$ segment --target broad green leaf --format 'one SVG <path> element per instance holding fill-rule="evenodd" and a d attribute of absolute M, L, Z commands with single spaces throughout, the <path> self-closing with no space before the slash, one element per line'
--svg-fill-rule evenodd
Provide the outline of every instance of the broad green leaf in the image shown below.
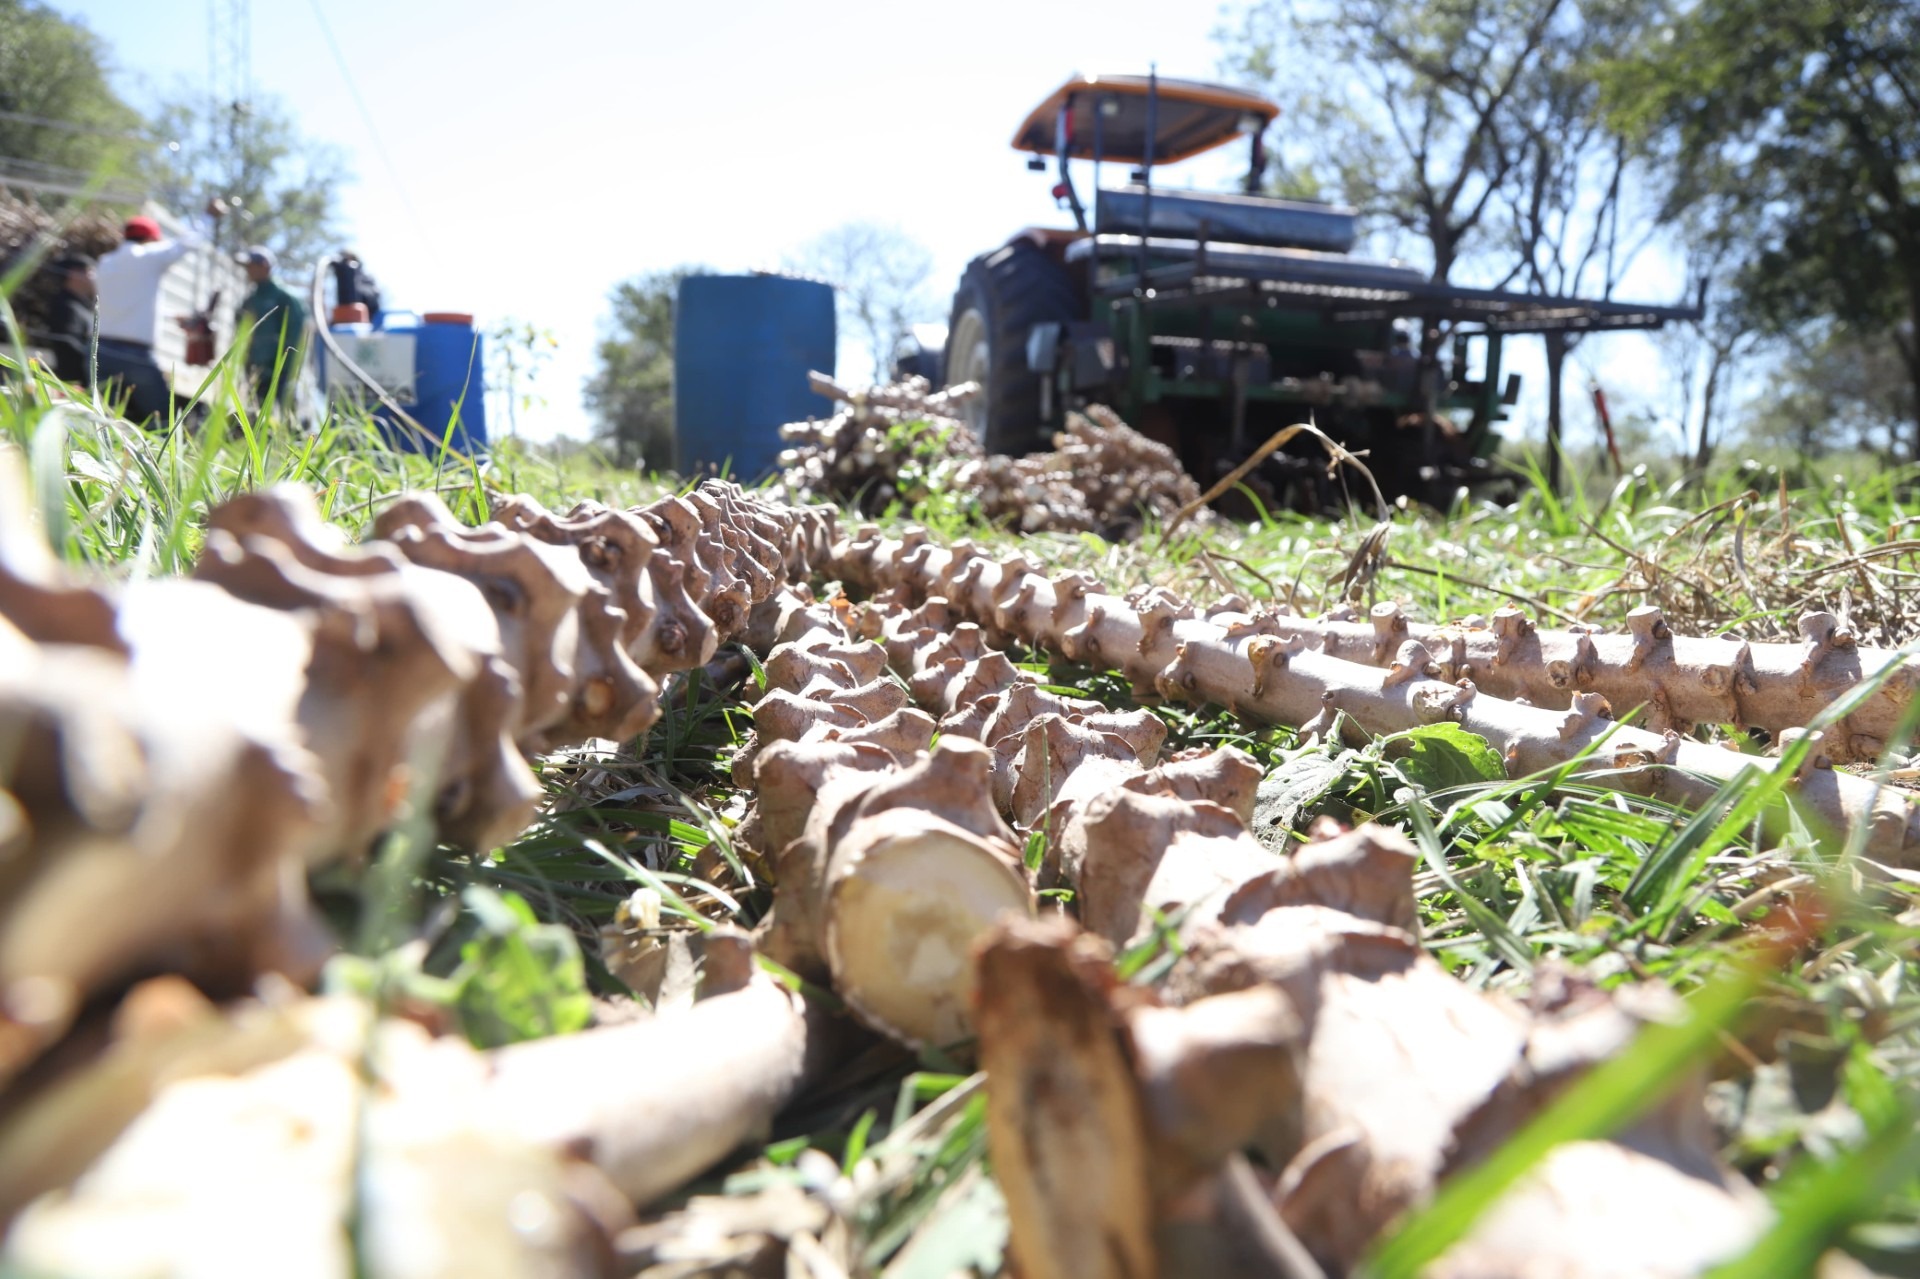
<path fill-rule="evenodd" d="M 1302 814 L 1323 798 L 1347 771 L 1347 755 L 1334 757 L 1315 749 L 1299 754 L 1278 764 L 1261 783 L 1257 792 L 1252 830 L 1256 837 L 1267 843 L 1285 842 L 1290 832 L 1298 830 Z"/>
<path fill-rule="evenodd" d="M 478 1046 L 489 1047 L 583 1029 L 591 1018 L 591 998 L 587 989 L 584 964 L 572 932 L 563 925 L 539 923 L 527 903 L 518 895 L 473 884 L 463 891 L 462 901 L 478 925 L 477 934 L 462 946 L 457 1007 L 465 1033 Z"/>
<path fill-rule="evenodd" d="M 1448 721 L 1419 727 L 1399 735 L 1387 745 L 1387 756 L 1396 761 L 1403 775 L 1431 793 L 1451 787 L 1506 780 L 1506 772 L 1499 753 L 1483 738 Z"/>

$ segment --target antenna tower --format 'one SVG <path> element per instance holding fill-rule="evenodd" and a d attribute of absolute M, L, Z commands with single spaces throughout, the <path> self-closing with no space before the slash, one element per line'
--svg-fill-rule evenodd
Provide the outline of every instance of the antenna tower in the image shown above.
<path fill-rule="evenodd" d="M 232 206 L 230 218 L 215 225 L 216 242 L 243 233 L 249 212 L 237 203 L 245 188 L 244 144 L 251 107 L 251 0 L 208 0 L 208 91 L 207 138 L 210 161 L 208 175 L 215 193 L 225 196 Z M 238 246 L 219 242 L 219 248 L 233 248 Z"/>

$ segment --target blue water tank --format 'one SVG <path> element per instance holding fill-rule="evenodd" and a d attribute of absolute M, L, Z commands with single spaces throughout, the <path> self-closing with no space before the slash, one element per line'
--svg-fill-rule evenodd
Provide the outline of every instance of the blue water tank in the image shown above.
<path fill-rule="evenodd" d="M 421 453 L 438 453 L 443 440 L 460 454 L 484 454 L 487 444 L 484 386 L 484 342 L 469 316 L 446 313 L 419 314 L 388 310 L 372 325 L 361 323 L 335 324 L 330 329 L 357 365 L 373 377 L 406 413 L 432 434 L 429 441 L 398 421 L 388 409 L 367 397 L 350 375 L 329 365 L 323 369 L 330 392 L 338 385 L 350 399 L 367 404 L 386 437 L 398 448 Z"/>
<path fill-rule="evenodd" d="M 484 453 L 488 439 L 485 414 L 483 334 L 476 330 L 470 316 L 428 312 L 415 330 L 415 403 L 408 412 L 434 435 L 434 443 L 411 441 L 406 446 L 421 451 L 436 451 L 452 424 L 451 447 L 464 454 Z"/>
<path fill-rule="evenodd" d="M 834 290 L 822 282 L 758 274 L 738 276 L 705 275 L 688 277 L 679 284 L 675 313 L 674 410 L 678 470 L 687 475 L 718 468 L 745 482 L 760 478 L 772 469 L 782 445 L 777 427 L 830 412 L 830 403 L 808 389 L 809 370 L 833 373 L 836 341 Z"/>

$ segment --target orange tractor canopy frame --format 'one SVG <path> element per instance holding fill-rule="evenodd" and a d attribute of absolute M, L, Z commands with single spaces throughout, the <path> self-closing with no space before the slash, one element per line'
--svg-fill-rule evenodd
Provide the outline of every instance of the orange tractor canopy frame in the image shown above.
<path fill-rule="evenodd" d="M 1157 104 L 1149 111 L 1150 77 L 1137 75 L 1075 76 L 1037 105 L 1017 130 L 1012 143 L 1014 149 L 1051 156 L 1060 153 L 1061 109 L 1071 103 L 1066 122 L 1066 157 L 1078 160 L 1099 158 L 1120 163 L 1174 163 L 1264 129 L 1280 114 L 1278 105 L 1255 94 L 1227 86 L 1161 77 L 1151 81 Z M 1154 135 L 1150 154 L 1147 143 L 1150 116 Z"/>

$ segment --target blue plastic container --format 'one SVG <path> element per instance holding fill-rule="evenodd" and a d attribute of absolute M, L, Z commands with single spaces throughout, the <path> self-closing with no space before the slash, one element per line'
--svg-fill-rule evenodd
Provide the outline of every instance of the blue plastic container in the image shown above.
<path fill-rule="evenodd" d="M 360 362 L 386 387 L 393 399 L 433 437 L 427 440 L 395 418 L 385 406 L 374 403 L 372 415 L 394 447 L 413 452 L 436 453 L 444 440 L 461 454 L 482 455 L 487 446 L 484 382 L 484 338 L 469 322 L 438 318 L 430 320 L 412 312 L 384 311 L 374 324 L 340 324 L 331 327 L 358 354 Z M 457 410 L 458 424 L 447 436 Z M 337 374 L 327 369 L 330 384 Z"/>
<path fill-rule="evenodd" d="M 826 414 L 832 406 L 808 389 L 808 371 L 833 372 L 836 339 L 834 290 L 825 283 L 773 275 L 691 276 L 679 285 L 675 314 L 674 416 L 678 471 L 688 475 L 720 469 L 745 482 L 756 480 L 772 470 L 782 443 L 777 432 L 780 425 Z"/>
<path fill-rule="evenodd" d="M 413 432 L 403 430 L 404 446 L 415 451 L 437 451 L 457 410 L 458 422 L 450 441 L 453 449 L 466 454 L 484 453 L 487 443 L 484 385 L 484 338 L 469 321 L 462 323 L 428 317 L 414 330 L 416 343 L 415 366 L 415 405 L 407 406 L 409 413 L 435 436 L 432 443 L 412 439 Z"/>

